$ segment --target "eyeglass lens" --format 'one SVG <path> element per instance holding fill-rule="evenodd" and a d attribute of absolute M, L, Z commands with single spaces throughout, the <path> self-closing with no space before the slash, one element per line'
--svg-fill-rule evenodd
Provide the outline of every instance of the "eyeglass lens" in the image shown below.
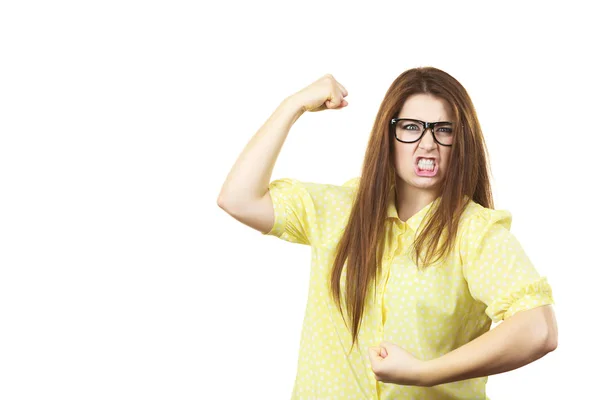
<path fill-rule="evenodd" d="M 400 140 L 406 142 L 413 142 L 418 140 L 423 133 L 424 128 L 422 124 L 415 120 L 400 120 L 395 123 L 396 137 Z M 452 144 L 453 140 L 453 131 L 452 126 L 449 122 L 445 124 L 436 124 L 434 131 L 435 137 L 441 144 Z"/>

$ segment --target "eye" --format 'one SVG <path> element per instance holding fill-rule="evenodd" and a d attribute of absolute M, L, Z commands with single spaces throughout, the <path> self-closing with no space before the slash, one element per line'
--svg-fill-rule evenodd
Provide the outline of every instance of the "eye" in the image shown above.
<path fill-rule="evenodd" d="M 406 129 L 412 127 L 413 127 L 418 130 L 420 129 L 417 125 L 413 124 L 408 124 L 410 125 L 405 125 L 404 128 Z"/>

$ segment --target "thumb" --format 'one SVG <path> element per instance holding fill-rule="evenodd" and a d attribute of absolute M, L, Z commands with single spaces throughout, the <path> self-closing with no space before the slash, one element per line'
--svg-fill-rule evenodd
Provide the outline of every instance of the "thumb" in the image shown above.
<path fill-rule="evenodd" d="M 387 348 L 391 346 L 391 343 L 387 341 L 382 341 L 380 344 L 381 349 L 381 353 L 383 357 L 387 357 L 388 353 Z"/>
<path fill-rule="evenodd" d="M 380 353 L 383 358 L 387 357 L 388 355 L 387 349 L 384 347 L 382 347 Z"/>
<path fill-rule="evenodd" d="M 340 108 L 340 105 L 341 107 L 343 101 L 343 97 L 337 93 L 335 92 L 333 92 L 331 97 L 328 101 L 329 103 L 328 107 L 333 109 Z"/>
<path fill-rule="evenodd" d="M 326 106 L 330 109 L 334 109 L 337 108 L 339 104 L 337 102 L 335 98 L 330 99 L 332 100 L 328 100 L 325 102 Z"/>

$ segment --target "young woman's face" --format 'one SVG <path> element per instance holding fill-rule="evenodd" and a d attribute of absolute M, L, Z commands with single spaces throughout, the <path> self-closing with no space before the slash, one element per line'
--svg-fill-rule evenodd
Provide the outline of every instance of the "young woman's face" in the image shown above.
<path fill-rule="evenodd" d="M 428 128 L 420 140 L 413 143 L 404 143 L 392 138 L 394 145 L 394 159 L 396 174 L 404 184 L 416 189 L 438 192 L 441 183 L 447 172 L 451 147 L 439 144 L 434 139 L 430 128 Z M 404 104 L 397 117 L 415 119 L 427 122 L 447 121 L 451 122 L 451 109 L 446 101 L 428 94 L 416 94 L 409 97 Z M 421 172 L 417 165 L 419 157 L 433 158 L 433 171 L 427 171 Z M 449 141 L 450 130 L 440 128 L 440 138 L 445 134 L 445 139 L 439 139 Z M 409 131 L 414 135 L 413 131 L 419 127 L 416 125 L 405 125 L 402 129 Z M 450 137 L 454 138 L 454 131 Z"/>

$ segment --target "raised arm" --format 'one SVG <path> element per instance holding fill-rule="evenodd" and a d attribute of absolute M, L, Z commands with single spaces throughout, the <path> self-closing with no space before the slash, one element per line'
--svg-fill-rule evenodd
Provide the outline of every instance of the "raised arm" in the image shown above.
<path fill-rule="evenodd" d="M 230 171 L 223 185 L 217 201 L 218 205 L 229 214 L 241 222 L 262 232 L 268 232 L 274 223 L 273 205 L 267 190 L 275 163 L 291 127 L 304 112 L 301 104 L 293 97 L 288 97 L 280 104 L 265 123 L 250 140 L 241 153 Z"/>
<path fill-rule="evenodd" d="M 339 109 L 349 104 L 342 98 L 347 95 L 347 91 L 331 75 L 327 74 L 302 90 L 285 99 L 247 144 L 231 169 L 223 185 L 217 201 L 219 207 L 239 221 L 263 233 L 269 232 L 274 224 L 274 214 L 273 205 L 268 189 L 274 165 L 290 130 L 295 121 L 306 111 L 320 111 L 326 109 Z"/>

